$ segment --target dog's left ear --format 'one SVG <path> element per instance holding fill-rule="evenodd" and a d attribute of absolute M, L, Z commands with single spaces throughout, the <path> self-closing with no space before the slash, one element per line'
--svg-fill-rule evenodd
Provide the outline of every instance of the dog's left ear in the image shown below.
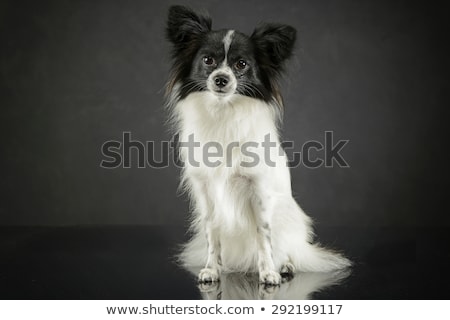
<path fill-rule="evenodd" d="M 212 22 L 209 16 L 198 14 L 191 9 L 184 6 L 176 5 L 169 8 L 169 9 L 166 33 L 167 38 L 176 46 L 182 47 L 191 41 L 196 39 L 200 36 L 210 31 Z"/>
<path fill-rule="evenodd" d="M 268 59 L 274 68 L 280 67 L 285 60 L 289 58 L 292 54 L 296 37 L 296 30 L 291 26 L 280 24 L 263 24 L 255 29 L 251 37 L 252 40 L 256 46 L 259 55 L 265 55 Z"/>

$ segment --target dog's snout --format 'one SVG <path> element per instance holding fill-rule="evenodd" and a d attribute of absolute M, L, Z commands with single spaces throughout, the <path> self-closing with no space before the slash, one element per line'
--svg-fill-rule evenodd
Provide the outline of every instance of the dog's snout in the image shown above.
<path fill-rule="evenodd" d="M 210 74 L 208 78 L 207 83 L 208 90 L 214 94 L 219 97 L 224 97 L 232 95 L 236 89 L 237 83 L 236 79 L 231 70 L 228 70 L 228 68 L 223 68 L 217 70 Z"/>
<path fill-rule="evenodd" d="M 214 79 L 215 84 L 218 88 L 222 88 L 226 86 L 229 82 L 229 80 L 230 80 L 228 76 L 224 74 L 219 74 L 221 75 L 217 75 Z"/>

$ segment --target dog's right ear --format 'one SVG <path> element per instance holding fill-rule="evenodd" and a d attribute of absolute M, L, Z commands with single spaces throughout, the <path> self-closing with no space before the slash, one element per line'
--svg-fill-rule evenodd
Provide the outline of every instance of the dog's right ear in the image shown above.
<path fill-rule="evenodd" d="M 212 22 L 209 16 L 200 15 L 185 6 L 176 5 L 170 7 L 169 10 L 166 34 L 168 39 L 174 44 L 176 48 L 181 49 L 185 47 L 190 41 L 197 39 L 202 35 L 210 31 Z"/>
<path fill-rule="evenodd" d="M 280 68 L 285 60 L 291 56 L 296 38 L 296 30 L 292 27 L 287 25 L 271 23 L 266 23 L 257 27 L 251 36 L 251 38 L 254 42 L 258 51 L 261 56 L 266 56 L 268 61 L 273 68 Z"/>

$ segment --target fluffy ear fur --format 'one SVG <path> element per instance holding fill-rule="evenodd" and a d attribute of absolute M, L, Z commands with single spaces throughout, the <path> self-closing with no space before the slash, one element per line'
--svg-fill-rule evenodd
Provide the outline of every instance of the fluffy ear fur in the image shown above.
<path fill-rule="evenodd" d="M 169 8 L 167 27 L 166 32 L 167 38 L 175 45 L 175 49 L 181 50 L 190 42 L 198 38 L 203 34 L 211 31 L 211 17 L 199 15 L 189 8 L 177 5 Z"/>
<path fill-rule="evenodd" d="M 258 51 L 259 55 L 266 58 L 266 64 L 268 61 L 273 68 L 280 68 L 283 62 L 291 56 L 296 38 L 296 30 L 291 26 L 280 24 L 263 24 L 255 29 L 251 37 Z"/>
<path fill-rule="evenodd" d="M 280 108 L 282 110 L 283 102 L 278 82 L 278 79 L 283 70 L 284 63 L 292 54 L 296 37 L 296 30 L 291 26 L 280 24 L 262 24 L 254 30 L 253 34 L 250 37 L 254 44 L 256 49 L 256 56 L 259 67 L 265 71 L 262 74 L 262 81 L 266 87 L 270 89 L 273 93 L 275 100 Z"/>
<path fill-rule="evenodd" d="M 171 6 L 169 9 L 168 19 L 166 31 L 166 35 L 169 41 L 173 43 L 172 58 L 174 61 L 169 81 L 167 85 L 167 95 L 171 92 L 175 84 L 181 79 L 187 76 L 190 72 L 191 65 L 185 61 L 192 61 L 201 43 L 203 36 L 211 30 L 211 18 L 205 15 L 200 15 L 185 6 Z"/>

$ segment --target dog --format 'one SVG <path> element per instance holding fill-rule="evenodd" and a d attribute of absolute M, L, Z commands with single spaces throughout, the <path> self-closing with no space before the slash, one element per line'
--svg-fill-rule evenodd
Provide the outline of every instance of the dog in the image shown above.
<path fill-rule="evenodd" d="M 279 131 L 283 110 L 283 104 L 279 82 L 287 60 L 292 56 L 297 33 L 293 27 L 282 24 L 260 24 L 250 36 L 234 30 L 212 30 L 210 17 L 183 6 L 173 6 L 169 8 L 166 35 L 172 47 L 172 66 L 166 90 L 166 98 L 170 124 L 178 138 L 178 157 L 184 163 L 181 174 L 181 189 L 187 193 L 191 201 L 192 218 L 190 222 L 191 239 L 184 245 L 179 257 L 184 266 L 203 266 L 198 275 L 199 282 L 208 283 L 219 281 L 221 272 L 259 273 L 259 281 L 265 285 L 274 286 L 279 285 L 283 275 L 293 275 L 296 271 L 311 272 L 329 272 L 350 266 L 350 261 L 342 255 L 312 243 L 313 233 L 311 220 L 302 210 L 293 198 L 287 157 L 280 144 Z"/>

